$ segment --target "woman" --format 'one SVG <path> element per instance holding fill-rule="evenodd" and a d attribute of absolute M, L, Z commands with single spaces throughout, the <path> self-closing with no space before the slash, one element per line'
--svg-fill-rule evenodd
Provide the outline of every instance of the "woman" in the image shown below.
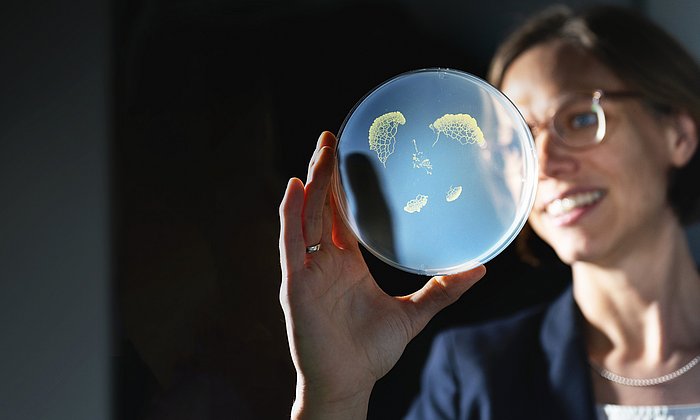
<path fill-rule="evenodd" d="M 562 8 L 537 16 L 511 36 L 496 53 L 489 79 L 515 103 L 532 129 L 540 164 L 538 192 L 528 224 L 572 268 L 573 286 L 552 304 L 478 327 L 450 330 L 437 338 L 425 371 L 422 391 L 408 415 L 412 418 L 603 418 L 647 406 L 667 413 L 700 416 L 700 368 L 692 369 L 700 360 L 700 280 L 681 225 L 691 219 L 697 197 L 697 148 L 700 119 L 700 69 L 674 41 L 646 20 L 619 9 L 603 8 L 576 17 Z M 323 132 L 311 161 L 306 185 L 292 178 L 280 208 L 282 227 L 280 242 L 283 276 L 280 297 L 285 314 L 292 356 L 297 370 L 297 395 L 292 414 L 297 418 L 364 418 L 372 387 L 396 362 L 406 345 L 438 311 L 451 303 L 485 274 L 484 266 L 456 275 L 431 278 L 422 289 L 406 297 L 389 297 L 379 289 L 364 263 L 356 241 L 335 214 L 328 186 L 333 168 L 334 136 Z"/>

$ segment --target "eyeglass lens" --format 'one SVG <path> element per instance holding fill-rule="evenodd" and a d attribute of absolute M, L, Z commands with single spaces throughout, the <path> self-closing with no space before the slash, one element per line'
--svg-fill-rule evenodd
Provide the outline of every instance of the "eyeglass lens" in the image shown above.
<path fill-rule="evenodd" d="M 567 101 L 556 113 L 553 118 L 553 127 L 558 136 L 568 145 L 574 147 L 584 147 L 593 145 L 601 142 L 605 134 L 605 115 L 597 97 L 591 98 L 580 97 Z"/>

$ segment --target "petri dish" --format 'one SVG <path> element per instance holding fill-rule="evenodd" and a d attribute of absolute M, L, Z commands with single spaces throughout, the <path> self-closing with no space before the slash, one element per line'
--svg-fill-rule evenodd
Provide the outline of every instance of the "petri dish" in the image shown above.
<path fill-rule="evenodd" d="M 337 162 L 333 185 L 341 217 L 364 247 L 381 260 L 399 269 L 416 274 L 441 275 L 464 271 L 489 261 L 505 249 L 522 229 L 533 206 L 537 183 L 537 158 L 533 139 L 523 117 L 505 95 L 482 79 L 464 72 L 446 68 L 431 68 L 412 71 L 393 77 L 370 91 L 352 108 L 338 132 Z"/>

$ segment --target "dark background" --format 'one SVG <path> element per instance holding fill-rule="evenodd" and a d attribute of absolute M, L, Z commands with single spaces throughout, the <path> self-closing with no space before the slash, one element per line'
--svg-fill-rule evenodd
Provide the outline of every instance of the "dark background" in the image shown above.
<path fill-rule="evenodd" d="M 551 2 L 545 1 L 295 1 L 103 1 L 61 3 L 30 1 L 2 6 L 2 42 L 0 135 L 0 268 L 0 419 L 151 419 L 288 418 L 295 382 L 279 305 L 278 204 L 289 176 L 304 177 L 309 156 L 322 129 L 337 131 L 350 108 L 371 88 L 397 73 L 425 67 L 453 67 L 483 76 L 495 46 L 521 19 Z M 411 344 L 395 369 L 377 384 L 371 401 L 370 418 L 400 418 L 418 390 L 420 371 L 434 333 L 450 326 L 499 317 L 550 298 L 566 285 L 568 270 L 554 262 L 545 269 L 524 265 L 513 246 L 488 264 L 488 276 L 454 305 L 437 316 Z M 671 29 L 692 48 L 700 44 L 691 22 L 700 15 L 697 1 L 666 2 L 656 1 L 608 1 L 640 9 Z M 426 279 L 396 271 L 367 254 L 370 268 L 388 294 L 405 294 L 418 289 Z M 550 251 L 537 242 L 532 244 L 546 262 L 554 261 Z M 592 3 L 588 1 L 569 1 L 574 7 Z"/>

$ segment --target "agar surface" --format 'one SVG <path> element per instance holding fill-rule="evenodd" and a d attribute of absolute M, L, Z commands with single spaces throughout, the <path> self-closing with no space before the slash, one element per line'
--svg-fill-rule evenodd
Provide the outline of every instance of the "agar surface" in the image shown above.
<path fill-rule="evenodd" d="M 462 192 L 462 186 L 450 186 L 450 187 L 446 194 L 446 201 L 449 202 L 455 201 L 461 194 Z"/>
<path fill-rule="evenodd" d="M 439 139 L 441 132 L 463 145 L 476 143 L 482 148 L 486 148 L 486 143 L 482 131 L 478 126 L 476 120 L 468 114 L 446 114 L 436 120 L 428 126 L 433 132 L 437 133 L 437 137 L 433 145 L 434 146 Z"/>
<path fill-rule="evenodd" d="M 390 155 L 394 153 L 394 149 L 396 140 L 396 135 L 399 125 L 405 124 L 406 120 L 403 114 L 398 111 L 393 111 L 382 115 L 376 118 L 371 125 L 369 131 L 369 142 L 370 150 L 374 150 L 377 154 L 379 160 L 386 168 L 386 161 Z"/>
<path fill-rule="evenodd" d="M 403 210 L 409 213 L 420 212 L 423 207 L 427 204 L 428 196 L 420 194 L 415 198 L 408 201 Z"/>
<path fill-rule="evenodd" d="M 414 148 L 416 152 L 413 154 L 412 158 L 413 164 L 413 168 L 424 168 L 429 176 L 432 174 L 432 165 L 429 159 L 423 159 L 423 153 L 418 150 L 415 139 L 413 139 Z"/>

